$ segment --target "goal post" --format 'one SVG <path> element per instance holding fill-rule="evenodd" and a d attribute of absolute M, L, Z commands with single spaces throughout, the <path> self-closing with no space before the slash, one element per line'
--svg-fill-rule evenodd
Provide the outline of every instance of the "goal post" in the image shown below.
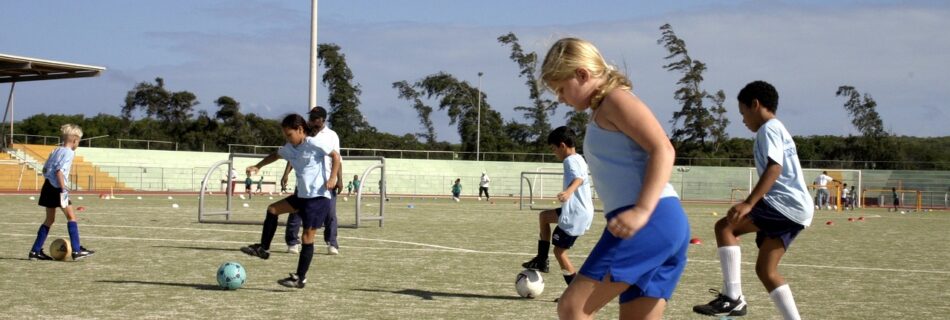
<path fill-rule="evenodd" d="M 245 164 L 250 165 L 267 156 L 262 154 L 236 153 L 230 153 L 228 159 L 219 161 L 210 166 L 202 179 L 199 191 L 198 222 L 203 223 L 236 224 L 251 224 L 260 225 L 263 221 L 255 220 L 241 220 L 234 218 L 233 201 L 235 194 L 233 189 L 236 183 L 230 173 L 232 169 Z M 386 188 L 385 158 L 377 156 L 343 156 L 344 164 L 348 161 L 360 162 L 371 161 L 371 165 L 362 170 L 360 187 L 356 191 L 356 198 L 354 202 L 355 210 L 355 219 L 353 224 L 339 224 L 338 227 L 347 228 L 359 228 L 362 221 L 378 221 L 380 227 L 383 226 L 385 208 Z M 379 169 L 379 200 L 377 215 L 362 211 L 363 203 L 365 182 L 372 172 Z M 219 183 L 219 181 L 225 183 L 224 202 L 224 210 L 215 211 L 208 208 L 208 201 L 212 191 L 210 187 Z M 285 165 L 278 165 L 279 170 L 273 168 L 271 173 L 264 175 L 275 177 L 275 181 L 280 179 Z M 219 180 L 216 173 L 219 175 L 223 173 L 224 179 Z M 212 217 L 223 216 L 223 219 Z M 285 162 L 276 162 L 281 164 Z"/>

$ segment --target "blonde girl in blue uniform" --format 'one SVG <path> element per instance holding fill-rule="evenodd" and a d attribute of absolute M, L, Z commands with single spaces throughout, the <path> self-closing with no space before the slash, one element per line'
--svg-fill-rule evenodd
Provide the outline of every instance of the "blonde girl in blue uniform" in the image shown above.
<path fill-rule="evenodd" d="M 620 296 L 620 319 L 660 319 L 686 265 L 686 253 L 689 241 L 689 225 L 677 195 L 669 183 L 675 156 L 675 151 L 662 127 L 647 105 L 631 92 L 632 86 L 630 80 L 607 63 L 593 44 L 578 38 L 565 38 L 556 42 L 547 53 L 542 66 L 541 78 L 546 87 L 556 94 L 560 100 L 581 112 L 591 109 L 591 120 L 587 127 L 584 145 L 585 153 L 597 191 L 603 203 L 608 223 L 601 237 L 575 278 L 559 300 L 558 314 L 561 319 L 588 319 L 615 297 Z"/>

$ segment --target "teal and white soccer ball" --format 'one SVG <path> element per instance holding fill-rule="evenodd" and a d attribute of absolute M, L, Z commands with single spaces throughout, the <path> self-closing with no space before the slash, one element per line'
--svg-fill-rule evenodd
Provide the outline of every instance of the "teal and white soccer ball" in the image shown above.
<path fill-rule="evenodd" d="M 242 287 L 245 283 L 247 278 L 246 269 L 240 264 L 236 262 L 226 262 L 220 266 L 217 272 L 217 282 L 221 288 L 229 290 L 234 290 Z"/>
<path fill-rule="evenodd" d="M 527 298 L 534 298 L 539 296 L 543 293 L 544 287 L 544 282 L 541 274 L 537 270 L 525 269 L 516 276 L 515 287 L 519 296 Z"/>

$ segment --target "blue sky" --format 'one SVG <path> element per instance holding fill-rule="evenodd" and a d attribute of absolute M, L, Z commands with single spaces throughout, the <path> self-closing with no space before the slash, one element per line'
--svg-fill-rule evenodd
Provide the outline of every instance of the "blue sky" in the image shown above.
<path fill-rule="evenodd" d="M 391 89 L 392 81 L 413 81 L 442 70 L 476 85 L 478 72 L 484 72 L 482 86 L 492 107 L 509 119 L 525 120 L 512 108 L 530 103 L 516 64 L 508 59 L 509 50 L 494 39 L 510 31 L 518 35 L 525 49 L 542 53 L 559 37 L 578 36 L 594 41 L 609 60 L 628 73 L 638 93 L 669 131 L 671 113 L 678 108 L 672 97 L 678 75 L 662 70 L 664 49 L 656 43 L 660 25 L 669 21 L 688 47 L 693 58 L 707 62 L 705 89 L 726 91 L 732 124 L 728 131 L 731 136 L 750 137 L 735 108 L 734 94 L 747 82 L 760 79 L 774 83 L 780 92 L 779 116 L 794 135 L 857 134 L 842 106 L 844 100 L 833 95 L 839 85 L 850 84 L 874 97 L 888 130 L 901 135 L 948 136 L 950 90 L 950 36 L 950 3 L 942 1 L 528 1 L 326 1 L 319 8 L 319 41 L 340 44 L 363 91 L 361 109 L 370 123 L 383 131 L 399 134 L 421 131 L 414 110 Z M 141 1 L 8 1 L 0 5 L 0 53 L 103 66 L 109 68 L 100 78 L 21 83 L 16 87 L 17 120 L 36 113 L 118 113 L 125 93 L 137 83 L 162 76 L 171 90 L 192 90 L 200 99 L 199 109 L 213 111 L 215 98 L 228 94 L 242 103 L 242 110 L 272 117 L 306 110 L 310 0 Z M 443 112 L 434 117 L 439 140 L 458 141 L 459 137 Z M 5 103 L 9 85 L 0 85 L 0 102 Z M 554 126 L 564 124 L 563 109 L 553 119 Z M 318 88 L 321 105 L 326 97 L 326 88 Z"/>

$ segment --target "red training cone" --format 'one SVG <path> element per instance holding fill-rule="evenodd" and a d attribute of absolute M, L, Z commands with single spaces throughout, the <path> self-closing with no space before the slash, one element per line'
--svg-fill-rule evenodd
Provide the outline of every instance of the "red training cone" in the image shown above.
<path fill-rule="evenodd" d="M 853 222 L 854 220 L 854 218 L 850 217 L 846 220 L 849 222 Z"/>
<path fill-rule="evenodd" d="M 698 245 L 703 243 L 702 242 L 699 238 L 693 238 L 690 240 L 690 244 L 694 244 Z"/>
<path fill-rule="evenodd" d="M 861 216 L 857 219 L 860 221 L 864 221 L 866 219 L 862 216 Z"/>
<path fill-rule="evenodd" d="M 832 225 L 834 224 L 833 221 L 828 221 L 827 220 L 826 225 Z"/>

